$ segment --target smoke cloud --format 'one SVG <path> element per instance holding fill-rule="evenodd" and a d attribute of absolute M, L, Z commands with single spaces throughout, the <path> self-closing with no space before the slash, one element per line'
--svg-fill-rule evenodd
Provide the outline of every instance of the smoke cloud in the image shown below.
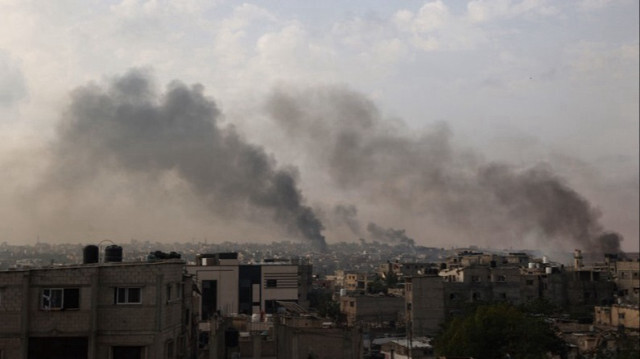
<path fill-rule="evenodd" d="M 143 71 L 133 70 L 125 75 L 114 79 L 105 86 L 90 84 L 74 91 L 52 148 L 53 161 L 40 189 L 42 193 L 61 192 L 70 197 L 77 188 L 93 182 L 102 175 L 116 173 L 125 178 L 153 185 L 168 175 L 173 177 L 203 202 L 213 215 L 236 216 L 246 213 L 266 212 L 288 232 L 311 241 L 318 249 L 324 250 L 326 245 L 322 232 L 324 227 L 311 208 L 305 205 L 297 181 L 297 171 L 293 168 L 278 167 L 274 159 L 266 154 L 263 148 L 246 142 L 231 126 L 221 126 L 222 116 L 215 103 L 204 95 L 204 89 L 201 85 L 187 86 L 179 82 L 170 83 L 163 94 L 157 93 L 150 76 Z"/>
<path fill-rule="evenodd" d="M 358 212 L 356 206 L 352 204 L 346 205 L 339 204 L 334 207 L 334 217 L 338 223 L 338 225 L 343 224 L 347 226 L 353 234 L 358 235 L 361 233 L 361 227 L 357 217 Z"/>
<path fill-rule="evenodd" d="M 266 109 L 269 115 L 295 145 L 328 174 L 333 185 L 362 199 L 358 206 L 367 205 L 383 207 L 387 213 L 400 213 L 395 217 L 408 217 L 425 219 L 419 226 L 425 237 L 443 227 L 457 237 L 465 236 L 472 243 L 484 242 L 489 245 L 503 245 L 508 242 L 522 245 L 534 238 L 534 245 L 567 249 L 574 247 L 596 252 L 619 252 L 621 236 L 614 234 L 606 235 L 600 223 L 600 213 L 587 200 L 574 190 L 547 165 L 540 164 L 527 168 L 519 168 L 506 164 L 486 162 L 480 155 L 457 149 L 451 143 L 452 133 L 446 125 L 441 123 L 420 132 L 410 132 L 400 122 L 384 119 L 375 105 L 364 96 L 343 87 L 323 87 L 307 89 L 280 87 L 273 92 L 267 102 Z M 408 241 L 404 230 L 390 229 L 371 223 L 366 228 L 373 237 Z M 348 212 L 341 208 L 342 216 L 354 220 L 357 209 L 352 207 Z"/>
<path fill-rule="evenodd" d="M 379 241 L 415 246 L 415 241 L 407 236 L 405 229 L 398 229 L 390 228 L 386 229 L 377 225 L 374 223 L 369 223 L 367 226 L 367 230 L 374 240 L 381 240 Z"/>

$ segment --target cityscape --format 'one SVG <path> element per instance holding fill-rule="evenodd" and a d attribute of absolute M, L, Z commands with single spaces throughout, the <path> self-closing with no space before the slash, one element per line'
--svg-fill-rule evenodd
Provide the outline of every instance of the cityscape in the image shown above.
<path fill-rule="evenodd" d="M 251 0 L 0 0 L 0 359 L 640 359 L 640 1 L 634 0 L 353 0 L 349 1 Z"/>
<path fill-rule="evenodd" d="M 541 343 L 514 345 L 518 336 L 500 341 L 506 347 L 494 347 L 496 338 L 484 337 L 485 347 L 476 345 L 476 356 L 493 357 L 500 355 L 558 358 L 631 358 L 640 353 L 639 338 L 640 259 L 637 253 L 584 254 L 579 248 L 559 262 L 537 251 L 470 248 L 434 248 L 404 244 L 369 242 L 331 244 L 322 252 L 305 242 L 275 242 L 270 244 L 197 242 L 168 244 L 133 241 L 119 245 L 107 239 L 95 245 L 53 245 L 41 243 L 31 246 L 0 245 L 0 296 L 4 326 L 0 330 L 3 355 L 10 358 L 134 358 L 457 358 L 473 338 L 447 339 L 447 333 L 457 318 L 494 311 L 487 321 L 516 320 L 507 329 L 493 328 L 503 337 L 524 329 L 525 341 L 533 337 Z"/>

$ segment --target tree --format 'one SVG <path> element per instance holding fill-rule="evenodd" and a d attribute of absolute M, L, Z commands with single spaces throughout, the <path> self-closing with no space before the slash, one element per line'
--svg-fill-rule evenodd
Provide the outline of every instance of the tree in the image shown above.
<path fill-rule="evenodd" d="M 451 356 L 470 356 L 478 358 L 501 359 L 508 357 L 529 359 L 546 358 L 547 353 L 561 354 L 564 350 L 564 342 L 554 332 L 548 323 L 539 318 L 532 317 L 507 304 L 496 304 L 492 305 L 481 305 L 466 315 L 454 318 L 446 323 L 442 330 L 434 341 L 436 354 Z"/>

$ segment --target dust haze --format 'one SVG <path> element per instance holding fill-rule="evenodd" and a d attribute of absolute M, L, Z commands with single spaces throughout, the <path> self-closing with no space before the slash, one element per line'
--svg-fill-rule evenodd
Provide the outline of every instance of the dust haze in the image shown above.
<path fill-rule="evenodd" d="M 452 132 L 444 121 L 422 130 L 408 130 L 401 121 L 384 118 L 375 104 L 363 95 L 342 86 L 304 88 L 280 86 L 265 99 L 261 116 L 272 122 L 286 142 L 282 145 L 306 160 L 305 167 L 282 162 L 268 149 L 244 137 L 202 86 L 173 81 L 162 89 L 145 70 L 134 70 L 101 83 L 90 83 L 71 91 L 67 107 L 59 113 L 57 129 L 51 142 L 32 150 L 14 152 L 1 165 L 13 172 L 0 195 L 11 210 L 3 214 L 12 221 L 4 227 L 8 236 L 25 240 L 36 236 L 59 242 L 133 238 L 166 241 L 182 241 L 197 237 L 213 240 L 261 241 L 293 238 L 310 242 L 320 251 L 330 242 L 362 238 L 411 245 L 464 245 L 472 242 L 501 248 L 507 243 L 515 247 L 578 248 L 601 252 L 619 252 L 622 236 L 602 225 L 600 211 L 544 162 L 517 167 L 484 159 L 481 153 L 452 145 Z M 313 176 L 331 190 L 320 198 L 300 181 Z M 314 167 L 314 173 L 300 173 Z"/>

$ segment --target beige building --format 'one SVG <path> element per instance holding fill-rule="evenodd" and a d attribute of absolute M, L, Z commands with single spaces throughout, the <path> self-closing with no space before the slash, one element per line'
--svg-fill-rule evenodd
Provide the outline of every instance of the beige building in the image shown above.
<path fill-rule="evenodd" d="M 607 326 L 618 327 L 623 327 L 629 329 L 640 330 L 640 310 L 638 306 L 624 305 L 619 305 L 615 304 L 609 307 L 603 306 L 595 306 L 595 319 L 593 323 Z"/>
<path fill-rule="evenodd" d="M 202 321 L 206 321 L 215 313 L 222 315 L 275 313 L 278 308 L 277 301 L 294 302 L 304 307 L 308 306 L 307 294 L 311 286 L 312 278 L 311 265 L 297 261 L 267 261 L 255 264 L 240 264 L 236 252 L 201 255 L 197 257 L 196 264 L 187 266 L 188 273 L 193 275 L 201 292 L 199 307 Z"/>
<path fill-rule="evenodd" d="M 359 272 L 350 272 L 336 271 L 337 275 L 337 278 L 342 278 L 342 283 L 338 283 L 345 289 L 350 292 L 357 291 L 366 291 L 367 287 L 367 273 Z"/>
<path fill-rule="evenodd" d="M 0 279 L 0 358 L 46 359 L 51 358 L 109 359 L 116 358 L 187 358 L 195 354 L 197 337 L 193 324 L 192 280 L 183 274 L 184 262 L 177 258 L 154 262 L 116 262 L 87 264 L 72 266 L 1 271 Z"/>

